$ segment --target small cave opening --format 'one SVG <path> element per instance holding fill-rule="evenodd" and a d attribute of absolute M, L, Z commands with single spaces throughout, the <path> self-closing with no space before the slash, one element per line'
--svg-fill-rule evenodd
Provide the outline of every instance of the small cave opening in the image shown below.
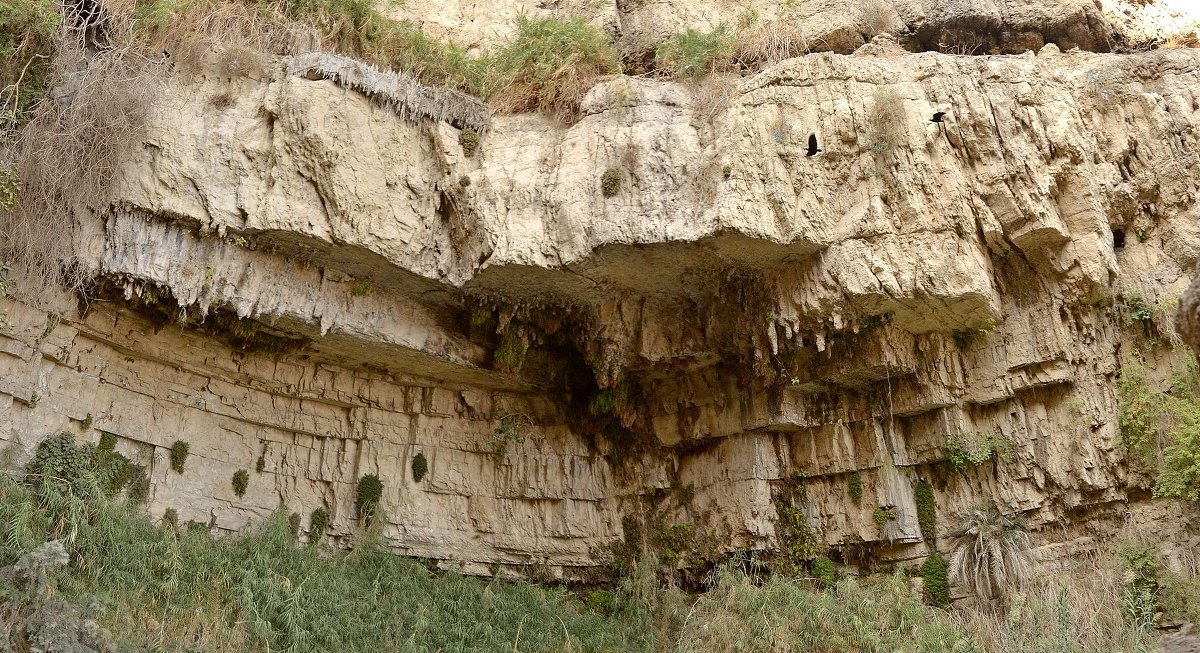
<path fill-rule="evenodd" d="M 1112 231 L 1113 245 L 1114 249 L 1120 249 L 1124 247 L 1126 239 L 1125 231 L 1122 229 L 1113 229 Z"/>

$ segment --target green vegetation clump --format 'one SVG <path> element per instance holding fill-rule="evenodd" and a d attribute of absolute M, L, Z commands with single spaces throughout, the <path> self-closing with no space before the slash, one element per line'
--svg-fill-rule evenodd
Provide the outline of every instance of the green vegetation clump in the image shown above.
<path fill-rule="evenodd" d="M 878 529 L 881 535 L 888 522 L 896 519 L 898 514 L 896 506 L 879 506 L 874 509 L 872 515 L 873 519 L 877 525 Z"/>
<path fill-rule="evenodd" d="M 528 344 L 519 327 L 511 323 L 501 334 L 499 342 L 493 354 L 493 359 L 497 370 L 511 374 L 517 374 L 523 365 L 528 351 Z"/>
<path fill-rule="evenodd" d="M 413 458 L 411 464 L 411 469 L 414 481 L 421 482 L 426 475 L 428 470 L 428 464 L 425 455 L 419 452 Z"/>
<path fill-rule="evenodd" d="M 463 152 L 464 156 L 472 159 L 478 150 L 480 143 L 480 138 L 478 133 L 472 129 L 468 128 L 460 131 L 458 140 Z"/>
<path fill-rule="evenodd" d="M 1168 432 L 1168 443 L 1162 450 L 1162 463 L 1154 490 L 1155 496 L 1176 497 L 1200 502 L 1200 403 L 1193 397 L 1167 397 L 1166 408 L 1173 424 Z"/>
<path fill-rule="evenodd" d="M 240 498 L 244 496 L 247 489 L 248 489 L 249 473 L 247 470 L 242 469 L 234 472 L 231 481 L 235 495 Z"/>
<path fill-rule="evenodd" d="M 318 543 L 323 536 L 328 523 L 328 512 L 323 508 L 315 508 L 310 515 L 309 540 L 310 545 Z"/>
<path fill-rule="evenodd" d="M 292 533 L 293 537 L 297 537 L 300 533 L 301 521 L 302 520 L 301 515 L 297 512 L 292 512 L 288 518 L 289 531 Z"/>
<path fill-rule="evenodd" d="M 52 576 L 54 597 L 81 605 L 96 604 L 98 624 L 117 637 L 112 650 L 223 653 L 234 651 L 271 651 L 364 653 L 382 651 L 511 651 L 555 653 L 566 650 L 647 653 L 655 649 L 655 634 L 650 617 L 629 592 L 617 591 L 612 618 L 598 615 L 562 589 L 501 581 L 486 582 L 452 573 L 433 574 L 420 562 L 392 554 L 367 542 L 351 553 L 296 546 L 288 512 L 279 511 L 245 537 L 213 538 L 203 526 L 183 528 L 176 510 L 165 510 L 162 529 L 131 504 L 99 495 L 79 496 L 71 488 L 96 486 L 93 471 L 83 466 L 81 475 L 67 480 L 44 496 L 33 493 L 42 479 L 0 477 L 0 566 L 8 565 L 46 540 L 60 539 L 70 559 L 67 567 Z M 10 593 L 0 592 L 0 605 Z"/>
<path fill-rule="evenodd" d="M 1012 460 L 1014 453 L 1014 443 L 994 427 L 989 431 L 978 433 L 959 433 L 951 435 L 943 446 L 943 450 L 952 467 L 957 470 L 965 469 L 969 465 L 979 465 L 991 460 L 1004 461 Z"/>
<path fill-rule="evenodd" d="M 948 565 L 945 559 L 938 553 L 934 552 L 925 559 L 922 568 L 922 575 L 925 594 L 930 605 L 937 607 L 948 607 L 950 603 L 950 595 L 948 571 Z"/>
<path fill-rule="evenodd" d="M 777 501 L 776 508 L 778 514 L 777 529 L 781 541 L 774 570 L 777 573 L 787 577 L 798 577 L 806 575 L 810 562 L 824 555 L 825 547 L 809 525 L 806 517 L 800 508 Z"/>
<path fill-rule="evenodd" d="M 369 474 L 361 477 L 357 483 L 355 508 L 358 518 L 363 521 L 365 525 L 370 525 L 376 517 L 383 490 L 383 484 L 377 475 Z"/>
<path fill-rule="evenodd" d="M 97 446 L 98 451 L 104 451 L 111 452 L 115 451 L 117 440 L 117 436 L 112 433 L 102 431 Z"/>
<path fill-rule="evenodd" d="M 256 459 L 255 468 L 256 473 L 262 473 L 265 469 L 266 465 L 265 456 L 261 455 Z"/>
<path fill-rule="evenodd" d="M 184 472 L 186 461 L 189 455 L 190 445 L 186 441 L 178 440 L 172 443 L 169 451 L 170 467 L 177 473 L 181 474 Z"/>
<path fill-rule="evenodd" d="M 859 472 L 855 471 L 848 475 L 847 480 L 847 488 L 852 501 L 855 506 L 860 506 L 862 501 L 863 493 L 862 481 Z"/>
<path fill-rule="evenodd" d="M 0 136 L 27 122 L 34 106 L 45 94 L 52 80 L 53 72 L 52 58 L 56 50 L 56 35 L 61 18 L 56 2 L 52 0 L 0 0 Z M 9 206 L 4 194 L 0 191 L 0 201 Z"/>
<path fill-rule="evenodd" d="M 831 589 L 836 583 L 836 570 L 834 564 L 831 559 L 826 556 L 821 556 L 812 562 L 812 574 L 818 580 L 819 584 L 822 589 Z"/>
<path fill-rule="evenodd" d="M 354 297 L 364 297 L 370 295 L 374 292 L 373 282 L 367 278 L 356 282 L 351 289 L 351 295 Z"/>
<path fill-rule="evenodd" d="M 607 198 L 613 197 L 620 193 L 622 184 L 621 174 L 620 171 L 614 168 L 609 168 L 601 175 L 600 186 L 603 196 Z"/>
<path fill-rule="evenodd" d="M 1158 433 L 1163 401 L 1162 396 L 1149 388 L 1145 375 L 1145 369 L 1137 358 L 1130 356 L 1123 361 L 1118 382 L 1118 394 L 1119 408 L 1118 415 L 1119 435 L 1118 444 L 1125 452 L 1129 460 L 1144 471 L 1155 469 L 1158 450 Z"/>
<path fill-rule="evenodd" d="M 1156 621 L 1155 616 L 1159 609 L 1157 594 L 1159 587 L 1158 577 L 1161 567 L 1154 552 L 1145 546 L 1137 544 L 1126 544 L 1119 550 L 1117 555 L 1124 573 L 1124 606 L 1129 617 L 1136 623 L 1148 628 L 1152 627 Z"/>
<path fill-rule="evenodd" d="M 690 28 L 669 38 L 656 51 L 656 67 L 676 77 L 697 79 L 728 66 L 734 54 L 736 39 L 736 35 L 722 23 L 709 31 L 705 32 Z"/>
<path fill-rule="evenodd" d="M 922 537 L 930 549 L 936 549 L 937 537 L 937 526 L 936 503 L 932 486 L 928 482 L 921 480 L 916 485 L 914 489 L 914 498 L 917 511 L 918 522 Z"/>
<path fill-rule="evenodd" d="M 564 122 L 571 122 L 578 117 L 582 98 L 585 92 L 604 76 L 620 73 L 621 69 L 619 57 L 605 34 L 580 19 L 564 20 L 552 16 L 540 17 L 518 16 L 517 33 L 514 39 L 487 58 L 484 96 L 502 112 L 519 112 L 536 111 L 556 118 Z"/>

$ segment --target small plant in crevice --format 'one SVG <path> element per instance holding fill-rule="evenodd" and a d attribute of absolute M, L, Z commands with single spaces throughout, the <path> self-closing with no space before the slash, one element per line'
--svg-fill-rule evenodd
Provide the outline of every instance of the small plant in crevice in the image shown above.
<path fill-rule="evenodd" d="M 374 290 L 372 281 L 368 279 L 363 279 L 357 281 L 352 287 L 350 293 L 353 297 L 360 298 L 373 294 Z"/>
<path fill-rule="evenodd" d="M 293 537 L 298 537 L 300 532 L 302 519 L 300 514 L 297 512 L 291 512 L 288 518 L 289 529 Z"/>
<path fill-rule="evenodd" d="M 600 181 L 600 188 L 604 197 L 609 198 L 616 196 L 621 192 L 622 184 L 622 180 L 620 171 L 614 168 L 608 168 L 602 175 Z"/>
<path fill-rule="evenodd" d="M 35 409 L 40 401 L 40 395 L 36 392 L 32 392 L 27 403 L 30 409 Z"/>
<path fill-rule="evenodd" d="M 859 472 L 856 471 L 851 473 L 847 476 L 847 489 L 854 506 L 860 506 L 862 501 L 863 493 L 862 481 Z"/>
<path fill-rule="evenodd" d="M 231 480 L 233 490 L 236 496 L 240 498 L 244 496 L 248 487 L 249 477 L 249 471 L 240 468 L 239 470 L 235 471 Z"/>
<path fill-rule="evenodd" d="M 83 433 L 91 429 L 93 422 L 93 415 L 89 411 L 84 419 L 80 422 L 80 429 Z"/>
<path fill-rule="evenodd" d="M 428 464 L 425 455 L 419 452 L 413 458 L 411 464 L 411 469 L 414 481 L 421 482 L 426 475 L 428 470 Z"/>
<path fill-rule="evenodd" d="M 185 465 L 189 455 L 190 447 L 189 443 L 181 440 L 177 440 L 171 444 L 169 455 L 170 465 L 175 472 L 180 474 L 184 473 Z"/>
<path fill-rule="evenodd" d="M 309 535 L 308 544 L 313 545 L 319 542 L 323 536 L 328 523 L 328 512 L 323 508 L 317 508 L 312 511 L 310 516 Z"/>
<path fill-rule="evenodd" d="M 922 575 L 926 600 L 931 605 L 944 608 L 950 605 L 950 590 L 949 586 L 948 563 L 939 553 L 935 552 L 926 558 L 922 566 Z"/>
<path fill-rule="evenodd" d="M 377 475 L 369 474 L 361 477 L 357 483 L 355 508 L 357 517 L 366 525 L 373 523 L 378 513 L 383 491 L 383 484 Z"/>
<path fill-rule="evenodd" d="M 178 526 L 178 514 L 175 508 L 167 508 L 164 512 L 161 521 L 163 525 L 172 529 L 176 529 Z"/>
<path fill-rule="evenodd" d="M 872 515 L 874 521 L 881 535 L 888 523 L 897 518 L 898 514 L 896 506 L 878 506 L 873 510 Z"/>
<path fill-rule="evenodd" d="M 919 527 L 923 539 L 931 550 L 936 549 L 937 537 L 937 526 L 936 503 L 933 487 L 927 481 L 919 480 L 914 489 L 914 499 L 916 506 Z"/>
<path fill-rule="evenodd" d="M 527 429 L 532 425 L 532 421 L 528 416 L 518 413 L 501 413 L 492 417 L 500 422 L 488 436 L 485 446 L 493 460 L 498 463 L 503 460 L 508 448 L 511 444 L 524 442 Z"/>
<path fill-rule="evenodd" d="M 103 452 L 111 452 L 115 451 L 118 440 L 116 435 L 102 430 L 100 436 L 97 446 L 97 450 Z"/>
<path fill-rule="evenodd" d="M 256 460 L 255 467 L 255 471 L 260 474 L 264 472 L 266 466 L 265 455 L 260 455 Z"/>
<path fill-rule="evenodd" d="M 459 133 L 458 141 L 462 149 L 464 156 L 468 158 L 473 158 L 479 148 L 480 142 L 479 134 L 473 129 L 467 128 Z"/>

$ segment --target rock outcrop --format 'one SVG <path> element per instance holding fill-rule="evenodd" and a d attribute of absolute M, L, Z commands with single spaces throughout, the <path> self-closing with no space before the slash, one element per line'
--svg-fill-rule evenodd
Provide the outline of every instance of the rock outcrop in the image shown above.
<path fill-rule="evenodd" d="M 1190 49 L 1121 56 L 1043 48 L 1035 55 L 971 57 L 908 52 L 884 35 L 850 56 L 824 53 L 788 60 L 744 80 L 702 87 L 623 77 L 599 85 L 584 98 L 582 119 L 568 128 L 538 116 L 496 116 L 473 147 L 448 121 L 406 119 L 357 90 L 296 74 L 285 60 L 265 79 L 177 76 L 159 101 L 143 147 L 123 162 L 117 200 L 83 211 L 79 250 L 97 284 L 86 304 L 49 311 L 6 300 L 11 331 L 0 339 L 0 439 L 16 441 L 27 456 L 40 436 L 69 427 L 117 435 L 119 451 L 151 468 L 150 508 L 225 530 L 242 530 L 281 505 L 304 516 L 325 507 L 332 537 L 353 538 L 355 482 L 368 473 L 383 479 L 386 540 L 397 550 L 481 573 L 538 563 L 567 574 L 605 564 L 624 538 L 668 539 L 684 568 L 733 550 L 777 549 L 781 511 L 800 510 L 814 537 L 844 563 L 923 556 L 914 485 L 929 482 L 944 519 L 982 501 L 1025 514 L 1046 565 L 1092 547 L 1124 523 L 1154 524 L 1165 543 L 1182 551 L 1200 542 L 1192 505 L 1153 498 L 1118 446 L 1116 377 L 1135 348 L 1149 361 L 1151 384 L 1166 378 L 1174 334 L 1158 309 L 1127 327 L 1128 304 L 1165 308 L 1185 289 L 1199 253 L 1200 55 Z M 962 3 L 990 34 L 1001 24 L 1053 26 L 1025 3 Z M 167 449 L 181 439 L 192 451 L 183 474 L 167 465 Z M 620 8 L 651 24 L 680 4 Z M 1070 44 L 1102 49 L 1097 33 L 1066 28 Z M 229 479 L 249 469 L 248 491 L 237 497 Z M 947 461 L 966 449 L 978 462 Z M 806 156 L 811 134 L 824 153 Z M 1077 6 L 1091 26 L 1092 2 Z"/>

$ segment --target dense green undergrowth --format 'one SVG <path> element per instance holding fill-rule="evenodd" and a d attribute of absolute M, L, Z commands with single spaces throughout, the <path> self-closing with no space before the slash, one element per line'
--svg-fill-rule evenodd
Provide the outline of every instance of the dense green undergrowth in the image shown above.
<path fill-rule="evenodd" d="M 1153 491 L 1156 496 L 1173 497 L 1200 502 L 1200 373 L 1190 352 L 1183 352 L 1170 363 L 1172 372 L 1167 388 L 1162 391 L 1155 390 L 1147 378 L 1146 369 L 1136 354 L 1125 359 L 1118 382 L 1120 444 L 1131 464 L 1138 470 L 1153 479 Z"/>
<path fill-rule="evenodd" d="M 385 552 L 374 530 L 359 533 L 359 546 L 350 553 L 297 543 L 295 520 L 281 510 L 244 537 L 213 538 L 204 525 L 155 523 L 143 512 L 132 492 L 138 475 L 107 446 L 77 445 L 69 433 L 47 439 L 21 477 L 0 476 L 0 566 L 10 564 L 45 540 L 63 539 L 71 561 L 54 576 L 54 594 L 80 606 L 95 605 L 98 622 L 112 633 L 119 650 L 142 651 L 597 651 L 867 651 L 1094 652 L 1150 650 L 1152 625 L 1148 615 L 1174 610 L 1186 617 L 1200 592 L 1195 579 L 1167 572 L 1151 549 L 1122 549 L 1118 580 L 1091 581 L 1092 587 L 1049 581 L 1017 594 L 1009 614 L 929 607 L 904 574 L 861 579 L 840 577 L 827 559 L 820 559 L 819 584 L 747 571 L 758 568 L 745 560 L 720 566 L 711 575 L 707 593 L 691 596 L 660 582 L 655 557 L 646 555 L 613 591 L 593 590 L 582 600 L 566 589 L 430 572 L 422 563 Z M 926 598 L 945 605 L 946 587 L 926 587 Z M 0 590 L 0 613 L 7 600 Z"/>

